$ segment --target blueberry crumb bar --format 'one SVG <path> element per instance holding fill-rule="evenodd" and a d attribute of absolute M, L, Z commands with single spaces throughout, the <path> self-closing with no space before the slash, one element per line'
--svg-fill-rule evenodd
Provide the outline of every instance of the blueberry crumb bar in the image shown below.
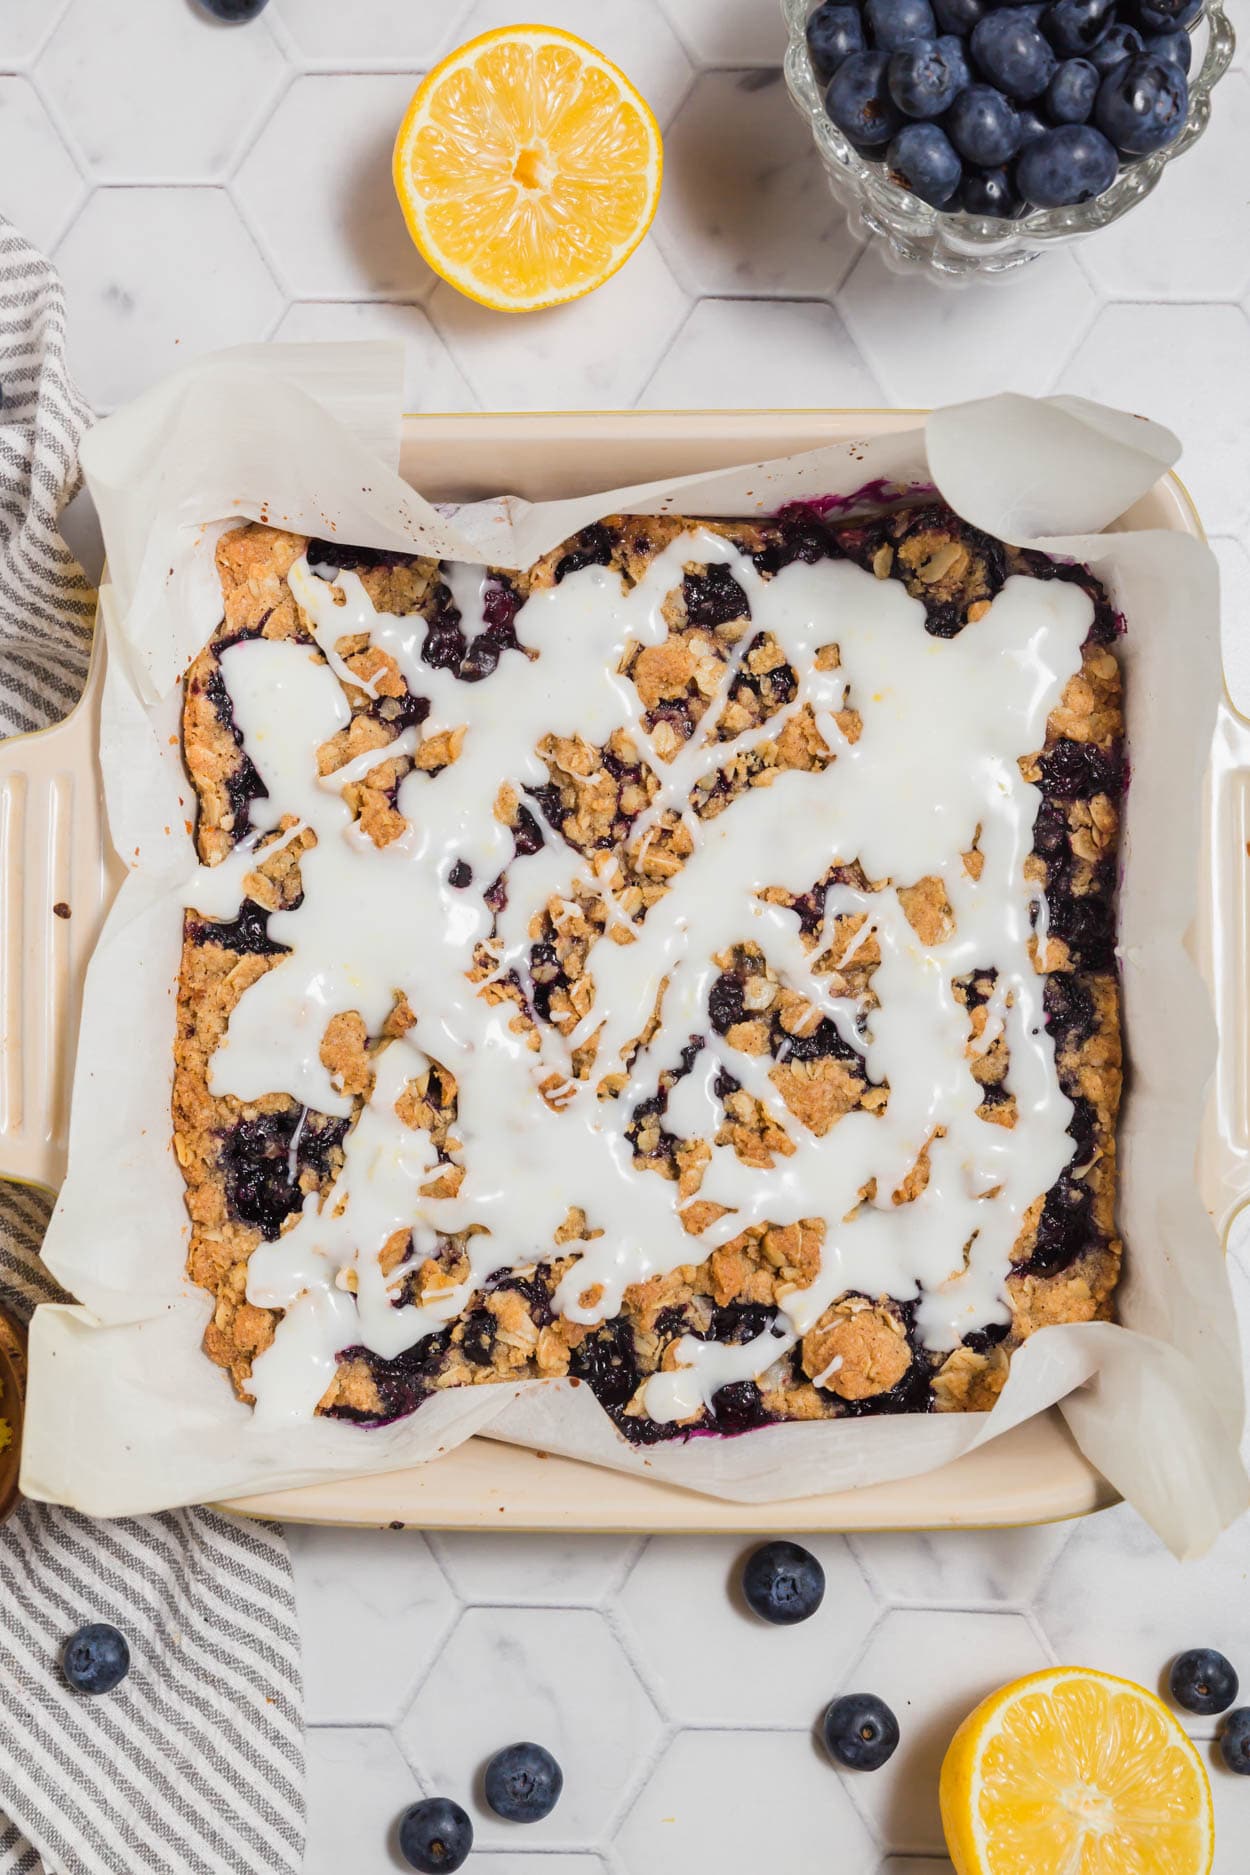
<path fill-rule="evenodd" d="M 1116 613 L 1089 570 L 1001 544 L 929 499 L 845 520 L 805 506 L 751 522 L 617 515 L 586 529 L 524 572 L 452 566 L 244 525 L 218 544 L 223 619 L 185 676 L 182 749 L 197 798 L 197 868 L 187 883 L 173 1084 L 173 1138 L 192 1223 L 189 1276 L 213 1298 L 204 1349 L 259 1413 L 389 1423 L 442 1388 L 565 1376 L 584 1383 L 632 1443 L 876 1413 L 988 1410 L 1017 1348 L 1037 1327 L 1109 1317 L 1122 1251 L 1115 1232 L 1115 1125 L 1122 1080 L 1114 898 L 1124 758 Z"/>

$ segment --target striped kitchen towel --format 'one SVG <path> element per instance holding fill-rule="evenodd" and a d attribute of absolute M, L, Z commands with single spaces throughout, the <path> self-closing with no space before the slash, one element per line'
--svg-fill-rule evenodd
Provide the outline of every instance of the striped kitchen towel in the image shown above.
<path fill-rule="evenodd" d="M 269 1875 L 298 1875 L 304 1839 L 304 1775 L 300 1649 L 289 1557 L 281 1530 L 200 1510 L 100 1523 L 63 1509 L 24 1504 L 0 1534 L 0 1875 Z M 32 730 L 64 714 L 84 683 L 95 597 L 58 533 L 58 516 L 77 488 L 77 445 L 91 414 L 66 373 L 64 294 L 52 266 L 0 217 L 0 735 Z M 34 1304 L 60 1297 L 38 1254 L 50 1207 L 35 1190 L 0 1184 L 0 1302 L 26 1320 Z M 133 1661 L 129 1676 L 113 1693 L 93 1698 L 72 1693 L 59 1673 L 58 1654 L 67 1635 L 90 1619 L 112 1622 L 128 1636 Z"/>

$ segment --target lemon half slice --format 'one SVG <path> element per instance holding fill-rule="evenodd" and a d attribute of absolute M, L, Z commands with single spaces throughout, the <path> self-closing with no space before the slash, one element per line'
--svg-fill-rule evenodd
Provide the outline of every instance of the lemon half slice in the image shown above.
<path fill-rule="evenodd" d="M 549 307 L 588 293 L 617 271 L 642 240 L 655 213 L 661 185 L 662 145 L 658 125 L 643 98 L 621 71 L 589 44 L 557 28 L 523 25 L 488 32 L 459 48 L 430 72 L 414 95 L 396 140 L 393 168 L 395 186 L 413 240 L 431 268 L 464 294 L 497 310 L 527 311 Z"/>
<path fill-rule="evenodd" d="M 1133 1682 L 1081 1668 L 1057 1668 L 1027 1676 L 991 1695 L 964 1721 L 952 1740 L 942 1767 L 940 1789 L 942 1821 L 957 1875 L 1209 1875 L 1214 1837 L 1210 1787 L 1198 1751 L 1176 1719 L 1156 1696 Z"/>

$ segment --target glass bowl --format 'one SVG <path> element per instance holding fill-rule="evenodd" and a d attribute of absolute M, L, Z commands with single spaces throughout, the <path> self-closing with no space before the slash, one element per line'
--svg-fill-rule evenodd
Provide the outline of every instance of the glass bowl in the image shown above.
<path fill-rule="evenodd" d="M 1121 218 L 1152 192 L 1170 161 L 1183 155 L 1201 137 L 1209 121 L 1212 89 L 1228 68 L 1236 40 L 1222 0 L 1209 0 L 1195 31 L 1195 67 L 1190 75 L 1188 119 L 1178 138 L 1166 149 L 1125 164 L 1109 190 L 1085 204 L 1050 210 L 1035 210 L 1013 221 L 938 211 L 889 179 L 883 163 L 866 160 L 831 122 L 823 109 L 824 88 L 814 73 L 806 46 L 806 23 L 820 0 L 781 0 L 790 38 L 784 66 L 787 86 L 797 109 L 809 124 L 835 197 L 847 207 L 853 225 L 884 240 L 896 265 L 927 267 L 948 278 L 1010 271 L 1034 259 L 1051 246 L 1091 233 Z"/>

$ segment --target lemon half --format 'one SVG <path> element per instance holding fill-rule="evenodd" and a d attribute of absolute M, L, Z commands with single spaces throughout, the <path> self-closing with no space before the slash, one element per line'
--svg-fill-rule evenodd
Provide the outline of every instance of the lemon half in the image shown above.
<path fill-rule="evenodd" d="M 1156 1696 L 1133 1682 L 1081 1668 L 1057 1668 L 1028 1675 L 990 1696 L 960 1725 L 947 1752 L 939 1781 L 942 1821 L 957 1875 L 1209 1875 L 1215 1836 L 1210 1788 L 1198 1751 L 1176 1719 Z"/>
<path fill-rule="evenodd" d="M 591 45 L 557 28 L 521 25 L 488 32 L 459 48 L 430 72 L 414 96 L 398 133 L 392 162 L 395 187 L 413 240 L 430 266 L 460 292 L 496 310 L 527 311 L 549 307 L 588 293 L 613 275 L 640 243 L 654 217 L 662 181 L 662 141 L 654 115 L 626 76 Z"/>

